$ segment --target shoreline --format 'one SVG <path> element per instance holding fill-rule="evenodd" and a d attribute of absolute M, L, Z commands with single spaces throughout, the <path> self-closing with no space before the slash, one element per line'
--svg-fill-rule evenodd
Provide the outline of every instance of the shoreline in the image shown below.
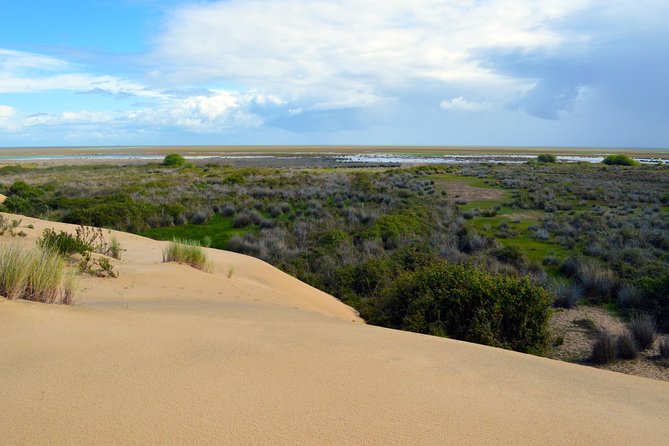
<path fill-rule="evenodd" d="M 178 152 L 185 155 L 214 154 L 243 156 L 260 155 L 285 156 L 294 155 L 308 156 L 366 154 L 372 153 L 418 155 L 532 155 L 549 152 L 558 155 L 572 156 L 580 154 L 591 156 L 621 153 L 626 153 L 636 157 L 669 157 L 669 149 L 665 148 L 650 149 L 616 148 L 556 147 L 474 146 L 385 146 L 381 145 L 349 146 L 272 146 L 268 145 L 256 146 L 241 146 L 237 145 L 223 146 L 189 146 L 99 146 L 9 147 L 0 147 L 0 158 L 5 157 L 32 156 L 78 155 L 127 154 L 163 155 L 167 153 Z"/>

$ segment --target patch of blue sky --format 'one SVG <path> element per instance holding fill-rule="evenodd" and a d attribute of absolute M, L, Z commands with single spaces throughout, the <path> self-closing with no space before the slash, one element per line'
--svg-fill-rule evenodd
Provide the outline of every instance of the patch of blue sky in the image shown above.
<path fill-rule="evenodd" d="M 57 114 L 62 112 L 91 111 L 123 111 L 141 106 L 139 100 L 145 101 L 144 98 L 128 97 L 123 97 L 105 94 L 70 92 L 72 91 L 49 91 L 36 93 L 16 93 L 0 94 L 0 104 L 13 107 L 22 115 L 27 115 L 40 113 Z"/>
<path fill-rule="evenodd" d="M 136 53 L 144 51 L 148 48 L 148 26 L 156 17 L 155 9 L 148 7 L 140 2 L 109 0 L 61 0 L 25 1 L 7 0 L 2 2 L 0 17 L 0 47 L 39 52 L 39 49 L 64 47 L 116 53 Z"/>

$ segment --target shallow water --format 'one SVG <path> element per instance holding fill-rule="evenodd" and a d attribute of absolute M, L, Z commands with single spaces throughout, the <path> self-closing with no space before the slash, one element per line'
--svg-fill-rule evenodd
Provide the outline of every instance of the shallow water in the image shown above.
<path fill-rule="evenodd" d="M 509 163 L 518 164 L 536 158 L 536 155 L 510 154 L 493 154 L 457 155 L 453 154 L 420 156 L 377 153 L 364 153 L 349 155 L 344 155 L 333 153 L 313 155 L 310 158 L 328 159 L 340 163 L 385 164 L 460 164 L 483 163 Z M 164 154 L 138 153 L 101 153 L 95 154 L 16 155 L 8 156 L 0 156 L 0 161 L 39 161 L 62 160 L 139 160 L 154 161 L 164 159 Z M 285 159 L 302 159 L 306 155 L 299 153 L 278 156 L 274 155 L 238 154 L 215 154 L 195 155 L 184 154 L 185 158 L 191 160 L 220 159 Z M 604 158 L 600 156 L 572 155 L 565 155 L 556 157 L 561 162 L 577 162 L 600 163 Z M 663 158 L 635 158 L 643 164 L 669 164 L 669 159 Z"/>

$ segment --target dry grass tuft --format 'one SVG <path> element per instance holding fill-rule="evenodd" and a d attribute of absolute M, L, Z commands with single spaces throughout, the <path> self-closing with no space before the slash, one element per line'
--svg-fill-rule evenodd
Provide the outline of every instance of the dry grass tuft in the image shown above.
<path fill-rule="evenodd" d="M 189 240 L 174 239 L 163 251 L 163 262 L 174 262 L 185 263 L 197 269 L 207 272 L 211 272 L 213 269 L 213 265 L 203 249 L 197 241 Z"/>
<path fill-rule="evenodd" d="M 70 304 L 74 302 L 77 290 L 77 280 L 72 271 L 67 270 L 66 263 L 56 250 L 42 246 L 27 248 L 23 245 L 16 244 L 0 245 L 0 293 L 10 299 L 18 298 L 47 303 L 61 303 Z"/>

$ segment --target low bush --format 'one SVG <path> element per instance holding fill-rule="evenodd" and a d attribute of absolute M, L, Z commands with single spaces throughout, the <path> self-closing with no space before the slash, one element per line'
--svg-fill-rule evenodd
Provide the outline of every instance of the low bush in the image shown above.
<path fill-rule="evenodd" d="M 57 232 L 51 228 L 47 228 L 43 230 L 42 237 L 37 241 L 42 247 L 52 249 L 65 256 L 69 256 L 75 254 L 83 254 L 86 252 L 94 250 L 92 246 L 79 238 L 63 231 Z"/>
<path fill-rule="evenodd" d="M 633 159 L 627 155 L 621 154 L 613 154 L 605 157 L 602 162 L 607 165 L 633 166 L 639 165 L 639 162 Z"/>
<path fill-rule="evenodd" d="M 634 338 L 630 332 L 625 332 L 618 336 L 616 344 L 617 354 L 619 358 L 629 360 L 637 358 L 639 354 L 639 352 Z"/>
<path fill-rule="evenodd" d="M 656 323 L 652 316 L 644 313 L 635 313 L 630 320 L 630 330 L 640 349 L 645 350 L 652 347 L 655 337 L 657 328 L 656 327 Z"/>
<path fill-rule="evenodd" d="M 555 163 L 557 162 L 557 158 L 555 155 L 551 154 L 541 154 L 537 156 L 537 161 L 541 163 Z"/>
<path fill-rule="evenodd" d="M 197 241 L 175 239 L 163 250 L 163 262 L 172 262 L 185 263 L 197 269 L 205 271 L 210 271 L 214 268 L 203 249 Z"/>
<path fill-rule="evenodd" d="M 601 330 L 592 348 L 591 360 L 597 364 L 606 364 L 615 360 L 616 354 L 616 345 L 614 339 L 608 331 Z"/>
<path fill-rule="evenodd" d="M 185 158 L 181 155 L 177 153 L 172 153 L 174 154 L 169 154 L 165 156 L 163 160 L 162 165 L 170 167 L 176 167 L 184 165 L 186 162 Z"/>
<path fill-rule="evenodd" d="M 423 333 L 444 335 L 458 339 L 526 352 L 543 353 L 549 340 L 547 325 L 550 313 L 550 297 L 543 288 L 532 283 L 529 279 L 491 273 L 469 265 L 437 262 L 400 278 L 385 294 L 383 298 L 374 301 L 369 319 L 371 323 Z M 436 333 L 434 327 L 440 328 Z"/>

